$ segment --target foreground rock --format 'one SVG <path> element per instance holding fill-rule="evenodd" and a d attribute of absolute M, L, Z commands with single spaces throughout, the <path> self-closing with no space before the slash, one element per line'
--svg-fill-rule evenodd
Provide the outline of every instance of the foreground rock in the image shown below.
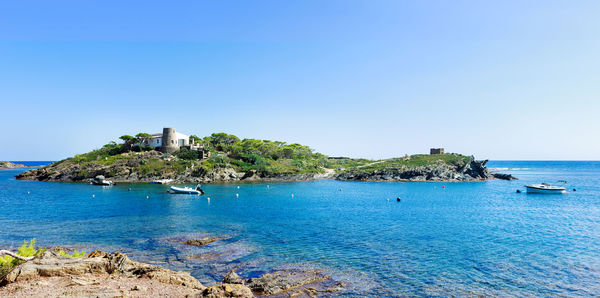
<path fill-rule="evenodd" d="M 324 281 L 330 279 L 330 276 L 325 275 L 319 270 L 286 270 L 284 271 L 277 271 L 265 274 L 258 278 L 254 278 L 247 280 L 247 284 L 254 293 L 261 295 L 273 295 L 293 289 L 298 290 L 297 293 L 307 290 L 302 287 L 311 284 Z M 308 292 L 316 292 L 317 290 L 311 287 Z"/>
<path fill-rule="evenodd" d="M 137 296 L 142 297 L 164 295 L 180 297 L 187 296 L 230 297 L 252 297 L 250 289 L 242 285 L 230 285 L 226 284 L 208 288 L 204 286 L 187 272 L 176 272 L 151 265 L 132 261 L 126 255 L 119 253 L 110 254 L 99 251 L 94 251 L 86 257 L 77 258 L 61 256 L 56 251 L 48 250 L 33 260 L 17 266 L 2 280 L 0 290 L 0 297 L 44 296 L 48 297 L 65 296 L 82 296 L 105 297 Z"/>
<path fill-rule="evenodd" d="M 254 296 L 249 288 L 241 284 L 222 284 L 206 288 L 202 293 L 202 297 L 215 297 L 213 298 L 222 297 L 254 297 Z"/>
<path fill-rule="evenodd" d="M 244 284 L 244 280 L 233 270 L 232 270 L 226 275 L 225 275 L 222 281 L 224 282 L 222 283 L 235 284 Z"/>
<path fill-rule="evenodd" d="M 0 169 L 8 169 L 21 168 L 28 167 L 23 164 L 16 164 L 9 161 L 5 161 L 7 162 L 0 162 Z"/>
<path fill-rule="evenodd" d="M 342 180 L 377 181 L 454 181 L 484 181 L 492 177 L 486 166 L 487 160 L 477 161 L 471 156 L 467 162 L 451 164 L 441 162 L 427 166 L 388 168 L 380 170 L 370 171 L 362 171 L 359 169 L 343 172 L 335 175 L 335 179 Z"/>

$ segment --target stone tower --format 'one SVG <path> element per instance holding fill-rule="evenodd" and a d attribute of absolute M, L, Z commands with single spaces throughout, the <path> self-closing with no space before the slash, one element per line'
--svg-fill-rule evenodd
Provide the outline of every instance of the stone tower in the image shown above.
<path fill-rule="evenodd" d="M 166 153 L 172 153 L 179 150 L 179 146 L 177 138 L 175 129 L 173 128 L 163 128 L 162 140 L 162 144 L 160 148 L 160 151 Z"/>

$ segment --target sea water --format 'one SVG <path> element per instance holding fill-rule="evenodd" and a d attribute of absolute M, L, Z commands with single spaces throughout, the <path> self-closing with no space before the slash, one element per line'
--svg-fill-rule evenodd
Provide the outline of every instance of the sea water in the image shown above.
<path fill-rule="evenodd" d="M 0 170 L 0 247 L 16 248 L 25 240 L 35 238 L 41 246 L 60 245 L 83 249 L 119 250 L 130 255 L 132 259 L 190 272 L 206 285 L 217 283 L 228 270 L 235 269 L 242 277 L 255 277 L 272 270 L 291 268 L 319 268 L 348 286 L 338 294 L 364 296 L 431 295 L 539 295 L 600 296 L 600 162 L 492 161 L 487 166 L 515 175 L 520 181 L 491 180 L 487 182 L 459 183 L 344 182 L 327 180 L 304 182 L 214 185 L 203 185 L 205 196 L 167 194 L 165 185 L 123 184 L 107 187 L 78 183 L 58 183 L 15 180 L 14 176 L 23 170 Z M 567 180 L 568 194 L 558 195 L 516 193 L 526 184 L 544 182 L 556 184 L 558 180 Z M 221 235 L 224 239 L 200 248 L 186 246 L 180 242 L 190 236 Z"/>

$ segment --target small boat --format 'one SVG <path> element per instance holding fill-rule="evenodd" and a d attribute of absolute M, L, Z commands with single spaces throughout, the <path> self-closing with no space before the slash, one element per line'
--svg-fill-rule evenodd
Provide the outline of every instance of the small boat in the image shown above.
<path fill-rule="evenodd" d="M 113 182 L 109 180 L 105 179 L 105 177 L 101 175 L 99 175 L 94 178 L 91 179 L 90 184 L 94 185 L 98 185 L 107 186 L 113 185 Z"/>
<path fill-rule="evenodd" d="M 566 193 L 566 189 L 565 187 L 555 186 L 545 183 L 540 183 L 542 184 L 527 185 L 525 186 L 527 190 L 528 193 L 551 194 L 559 194 Z"/>
<path fill-rule="evenodd" d="M 195 188 L 191 188 L 186 186 L 184 187 L 178 187 L 172 186 L 170 187 L 170 191 L 171 193 L 186 194 L 196 194 L 200 195 L 204 194 L 204 191 L 198 186 Z"/>
<path fill-rule="evenodd" d="M 166 184 L 170 183 L 174 181 L 174 179 L 158 179 L 160 180 L 156 180 L 150 181 L 150 183 L 157 184 Z"/>

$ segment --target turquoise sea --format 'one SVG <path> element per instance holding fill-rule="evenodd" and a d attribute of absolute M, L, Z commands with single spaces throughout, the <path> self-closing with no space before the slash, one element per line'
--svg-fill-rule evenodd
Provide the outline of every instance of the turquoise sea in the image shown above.
<path fill-rule="evenodd" d="M 149 262 L 173 269 L 187 270 L 206 284 L 213 284 L 234 267 L 242 277 L 254 277 L 271 270 L 285 268 L 323 268 L 334 280 L 348 283 L 346 290 L 335 295 L 368 296 L 437 296 L 462 295 L 532 296 L 600 296 L 600 161 L 490 161 L 488 166 L 516 176 L 519 181 L 492 181 L 473 183 L 415 183 L 322 181 L 260 184 L 204 185 L 206 196 L 173 195 L 165 193 L 167 186 L 158 185 L 126 184 L 104 187 L 78 183 L 53 183 L 15 180 L 13 176 L 23 170 L 0 170 L 0 247 L 17 247 L 25 240 L 35 237 L 42 246 L 60 245 L 89 249 L 119 250 L 129 254 L 135 260 Z M 525 183 L 554 182 L 565 179 L 569 192 L 563 195 L 540 195 L 516 193 Z M 186 237 L 205 234 L 226 235 L 225 239 L 201 248 L 189 248 L 177 241 Z"/>

